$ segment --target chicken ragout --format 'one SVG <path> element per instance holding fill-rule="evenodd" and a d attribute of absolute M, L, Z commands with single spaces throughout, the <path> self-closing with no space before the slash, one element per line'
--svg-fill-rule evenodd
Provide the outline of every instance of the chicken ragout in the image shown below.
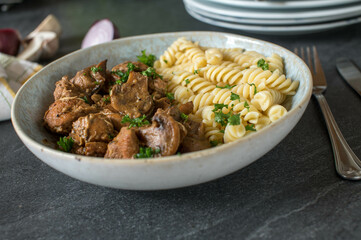
<path fill-rule="evenodd" d="M 114 66 L 111 70 L 107 70 L 107 60 L 78 71 L 72 79 L 65 75 L 55 84 L 54 101 L 49 107 L 44 116 L 44 125 L 51 132 L 59 135 L 58 148 L 63 151 L 89 156 L 123 159 L 158 157 L 190 152 L 209 148 L 211 146 L 204 134 L 204 127 L 202 123 L 189 119 L 188 115 L 193 111 L 193 102 L 182 104 L 177 103 L 171 93 L 167 93 L 167 81 L 154 71 L 153 64 L 155 59 L 153 55 L 146 56 L 144 50 L 139 62 L 124 62 Z"/>

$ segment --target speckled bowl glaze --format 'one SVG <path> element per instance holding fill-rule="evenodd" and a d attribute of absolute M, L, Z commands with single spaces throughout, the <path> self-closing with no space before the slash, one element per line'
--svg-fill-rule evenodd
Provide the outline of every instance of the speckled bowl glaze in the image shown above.
<path fill-rule="evenodd" d="M 154 190 L 176 188 L 202 183 L 227 175 L 244 167 L 258 159 L 278 144 L 292 129 L 300 119 L 310 99 L 312 87 L 312 79 L 310 71 L 304 62 L 294 54 L 286 49 L 271 43 L 243 36 L 225 33 L 213 32 L 173 32 L 147 35 L 124 38 L 71 53 L 53 62 L 45 67 L 35 75 L 18 91 L 12 107 L 12 121 L 17 134 L 24 143 L 37 157 L 50 166 L 72 177 L 89 183 L 116 188 L 138 190 Z M 148 52 L 160 56 L 169 45 L 178 38 L 183 36 L 193 41 L 199 41 L 202 46 L 229 47 L 239 47 L 260 52 L 267 56 L 274 52 L 284 57 L 287 76 L 300 81 L 300 85 L 297 93 L 289 103 L 289 112 L 285 117 L 261 130 L 236 141 L 218 147 L 183 155 L 150 159 L 108 159 L 82 156 L 63 152 L 54 149 L 55 137 L 44 129 L 42 119 L 47 108 L 53 101 L 53 92 L 55 88 L 55 83 L 64 75 L 74 75 L 78 70 L 108 58 L 108 68 L 127 60 L 136 60 L 136 56 L 144 49 Z"/>

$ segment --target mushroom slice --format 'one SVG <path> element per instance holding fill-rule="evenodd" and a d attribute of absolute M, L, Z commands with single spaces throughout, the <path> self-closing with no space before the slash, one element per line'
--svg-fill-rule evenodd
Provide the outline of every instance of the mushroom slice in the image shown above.
<path fill-rule="evenodd" d="M 124 74 L 127 70 L 128 72 L 128 63 L 132 63 L 135 67 L 134 71 L 140 71 L 138 72 L 144 71 L 149 67 L 143 63 L 139 62 L 136 62 L 126 61 L 113 67 L 111 71 L 113 72 L 122 71 Z M 112 74 L 115 76 L 116 76 L 116 74 Z"/>
<path fill-rule="evenodd" d="M 136 118 L 141 116 L 144 114 L 146 115 L 151 112 L 154 104 L 151 96 L 148 91 L 148 78 L 145 76 L 137 72 L 131 71 L 127 82 L 121 85 L 114 85 L 111 92 L 110 96 L 111 102 L 111 106 L 116 110 L 125 115 L 128 115 L 132 118 Z"/>
<path fill-rule="evenodd" d="M 138 133 L 140 141 L 145 145 L 154 149 L 159 148 L 161 156 L 167 156 L 172 155 L 176 153 L 180 143 L 181 134 L 179 125 L 177 121 L 176 121 L 162 109 L 158 109 L 153 117 L 153 121 L 151 127 L 144 127 L 140 128 Z"/>
<path fill-rule="evenodd" d="M 105 155 L 105 158 L 133 158 L 135 154 L 139 153 L 139 141 L 135 133 L 135 130 L 131 128 L 123 127 L 117 136 L 108 144 L 108 148 Z"/>

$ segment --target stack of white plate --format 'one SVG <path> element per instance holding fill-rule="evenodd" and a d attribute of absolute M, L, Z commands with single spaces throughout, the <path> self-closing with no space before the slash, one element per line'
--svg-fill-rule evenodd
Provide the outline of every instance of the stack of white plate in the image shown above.
<path fill-rule="evenodd" d="M 241 0 L 183 0 L 188 13 L 195 18 L 206 23 L 222 27 L 264 34 L 293 34 L 317 32 L 349 25 L 361 22 L 361 0 L 300 0 L 278 1 L 263 1 Z"/>

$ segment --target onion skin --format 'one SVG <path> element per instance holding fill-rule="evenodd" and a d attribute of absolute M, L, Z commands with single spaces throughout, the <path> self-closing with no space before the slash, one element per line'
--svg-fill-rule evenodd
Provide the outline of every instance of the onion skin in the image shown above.
<path fill-rule="evenodd" d="M 0 29 L 0 52 L 4 53 L 9 55 L 16 56 L 19 50 L 20 45 L 21 41 L 20 38 L 20 34 L 15 30 L 10 28 L 6 28 L 4 29 Z"/>
<path fill-rule="evenodd" d="M 102 19 L 94 22 L 89 29 L 84 38 L 82 42 L 81 48 L 85 48 L 99 44 L 111 41 L 120 37 L 119 31 L 118 29 L 113 22 L 108 19 Z"/>

